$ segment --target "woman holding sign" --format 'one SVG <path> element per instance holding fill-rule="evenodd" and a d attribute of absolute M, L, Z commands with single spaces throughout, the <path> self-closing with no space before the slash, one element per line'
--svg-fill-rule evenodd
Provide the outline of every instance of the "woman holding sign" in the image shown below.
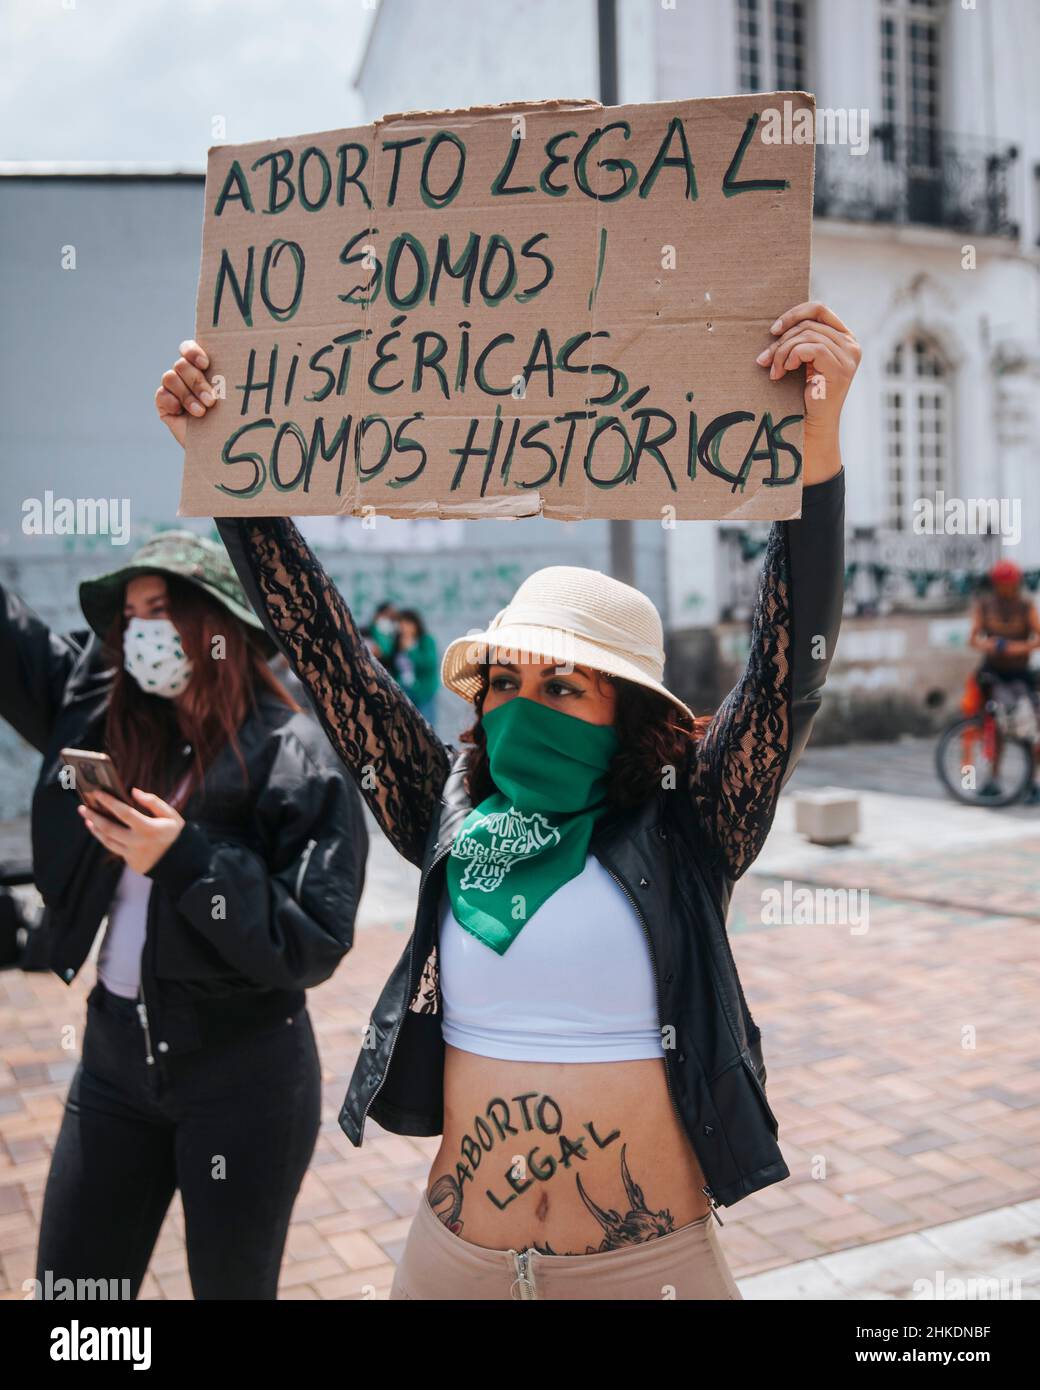
<path fill-rule="evenodd" d="M 713 717 L 698 717 L 663 684 L 662 622 L 643 594 L 597 572 L 564 566 L 531 575 L 483 634 L 451 642 L 441 663 L 444 684 L 474 705 L 475 721 L 459 748 L 446 747 L 370 652 L 344 602 L 293 523 L 285 517 L 217 521 L 254 608 L 311 695 L 315 710 L 394 846 L 422 871 L 414 933 L 376 1003 L 339 1120 L 352 1142 L 360 1146 L 367 1117 L 398 1134 L 443 1136 L 390 1296 L 405 1299 L 740 1299 L 715 1232 L 717 1210 L 789 1175 L 766 1094 L 760 1031 L 748 1010 L 724 929 L 730 891 L 765 842 L 781 789 L 806 745 L 832 655 L 842 610 L 844 478 L 838 444 L 839 412 L 861 356 L 854 336 L 827 307 L 811 302 L 783 313 L 758 361 L 774 380 L 807 366 L 803 515 L 771 528 L 744 675 Z M 156 396 L 160 416 L 183 443 L 187 412 L 201 417 L 214 404 L 205 349 L 189 341 Z"/>

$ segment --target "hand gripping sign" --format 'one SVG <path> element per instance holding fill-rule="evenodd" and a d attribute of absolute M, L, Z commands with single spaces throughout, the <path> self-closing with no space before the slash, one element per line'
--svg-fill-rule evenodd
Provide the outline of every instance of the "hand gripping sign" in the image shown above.
<path fill-rule="evenodd" d="M 210 149 L 195 336 L 208 352 L 220 404 L 202 420 L 189 419 L 180 515 L 376 514 L 403 517 L 787 518 L 800 514 L 803 381 L 799 372 L 772 383 L 755 362 L 779 313 L 808 298 L 814 144 L 789 134 L 813 121 L 813 98 L 798 92 L 613 107 L 577 100 L 392 115 L 364 128 Z M 807 118 L 776 133 L 779 110 Z"/>

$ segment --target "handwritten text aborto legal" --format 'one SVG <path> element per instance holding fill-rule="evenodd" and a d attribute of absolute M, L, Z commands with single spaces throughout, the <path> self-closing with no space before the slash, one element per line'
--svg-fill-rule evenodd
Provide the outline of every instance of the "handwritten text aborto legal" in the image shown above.
<path fill-rule="evenodd" d="M 576 100 L 392 115 L 366 127 L 209 150 L 196 328 L 220 399 L 202 421 L 190 419 L 179 515 L 383 515 L 417 517 L 785 518 L 800 514 L 804 370 L 773 383 L 755 361 L 778 314 L 809 297 L 814 98 L 790 92 L 612 107 Z"/>

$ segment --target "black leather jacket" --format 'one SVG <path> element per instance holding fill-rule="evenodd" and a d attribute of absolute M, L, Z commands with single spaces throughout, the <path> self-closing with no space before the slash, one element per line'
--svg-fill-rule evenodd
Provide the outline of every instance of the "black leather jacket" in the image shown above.
<path fill-rule="evenodd" d="M 805 491 L 801 520 L 774 524 L 767 547 L 747 667 L 671 788 L 633 810 L 609 812 L 598 824 L 590 848 L 626 893 L 643 924 L 657 985 L 660 1022 L 674 1028 L 675 1045 L 664 1054 L 673 1105 L 701 1165 L 712 1206 L 726 1206 L 790 1174 L 777 1142 L 778 1125 L 766 1097 L 761 1035 L 748 1009 L 727 937 L 725 920 L 732 884 L 753 862 L 770 828 L 779 792 L 806 744 L 840 626 L 844 570 L 844 472 Z M 452 837 L 472 805 L 462 781 L 469 750 L 447 749 L 369 653 L 345 605 L 291 520 L 284 518 L 218 520 L 218 527 L 252 603 L 308 690 L 331 739 L 358 778 L 374 812 L 395 846 L 422 871 L 414 932 L 376 1003 L 338 1120 L 353 1144 L 361 1145 L 367 1116 L 396 1134 L 433 1135 L 443 1131 L 443 1045 L 437 965 L 437 909 Z"/>
<path fill-rule="evenodd" d="M 142 962 L 143 1044 L 157 1060 L 194 1050 L 246 1027 L 290 1016 L 305 1004 L 305 990 L 329 977 L 352 943 L 355 914 L 363 886 L 368 839 L 359 795 L 310 715 L 292 710 L 264 687 L 237 735 L 248 778 L 228 744 L 210 765 L 204 783 L 180 810 L 187 824 L 153 868 Z M 34 876 L 45 903 L 43 948 L 49 965 L 68 984 L 79 973 L 113 897 L 124 862 L 111 860 L 77 815 L 78 795 L 60 784 L 62 746 L 99 750 L 114 670 L 95 634 L 55 635 L 17 596 L 0 588 L 0 714 L 43 758 L 31 808 Z M 171 787 L 189 767 L 191 749 L 183 744 L 168 777 Z"/>

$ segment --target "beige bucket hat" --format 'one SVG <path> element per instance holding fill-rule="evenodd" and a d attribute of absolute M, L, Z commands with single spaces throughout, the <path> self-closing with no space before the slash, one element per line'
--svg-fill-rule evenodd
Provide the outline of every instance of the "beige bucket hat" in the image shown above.
<path fill-rule="evenodd" d="M 472 632 L 451 642 L 443 654 L 441 673 L 443 684 L 472 703 L 480 691 L 480 666 L 496 658 L 519 665 L 540 660 L 565 665 L 584 666 L 625 679 L 662 695 L 693 720 L 693 711 L 662 684 L 665 657 L 662 621 L 654 604 L 638 590 L 598 571 L 571 566 L 550 566 L 525 578 L 507 607 L 499 611 L 484 632 Z"/>

